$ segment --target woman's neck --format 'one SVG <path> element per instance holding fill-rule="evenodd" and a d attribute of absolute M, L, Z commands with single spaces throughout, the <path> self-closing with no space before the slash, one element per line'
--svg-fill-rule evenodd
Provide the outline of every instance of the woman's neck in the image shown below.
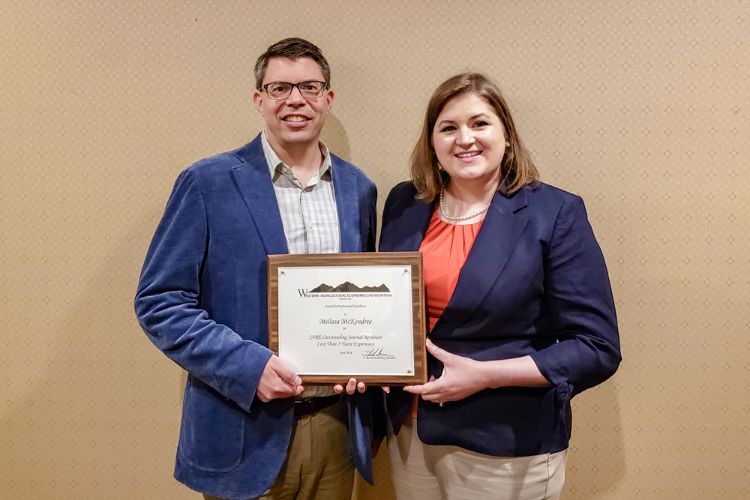
<path fill-rule="evenodd" d="M 452 180 L 447 183 L 444 189 L 446 194 L 452 199 L 452 206 L 459 208 L 474 206 L 478 204 L 485 205 L 489 203 L 497 190 L 497 182 L 457 182 Z"/>
<path fill-rule="evenodd" d="M 497 182 L 480 182 L 474 183 L 450 181 L 445 187 L 440 197 L 440 211 L 441 219 L 447 222 L 455 224 L 472 224 L 483 220 L 485 214 L 497 189 Z"/>

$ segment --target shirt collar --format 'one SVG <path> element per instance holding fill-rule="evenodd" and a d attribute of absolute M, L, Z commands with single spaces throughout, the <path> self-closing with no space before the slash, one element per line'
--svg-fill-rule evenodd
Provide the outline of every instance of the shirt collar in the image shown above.
<path fill-rule="evenodd" d="M 265 130 L 261 134 L 262 147 L 272 180 L 276 178 L 278 172 L 280 175 L 282 166 L 288 167 L 278 156 L 268 141 L 266 135 Z M 331 157 L 330 152 L 326 145 L 321 140 L 318 143 L 324 158 L 319 171 L 319 179 L 332 179 L 333 174 Z"/>

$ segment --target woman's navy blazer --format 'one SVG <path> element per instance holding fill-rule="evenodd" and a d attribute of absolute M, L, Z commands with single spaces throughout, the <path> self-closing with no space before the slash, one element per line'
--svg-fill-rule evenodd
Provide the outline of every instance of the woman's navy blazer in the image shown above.
<path fill-rule="evenodd" d="M 495 456 L 525 456 L 567 449 L 571 431 L 570 399 L 578 393 L 604 381 L 615 372 L 621 359 L 615 308 L 605 262 L 590 225 L 581 198 L 543 183 L 537 183 L 523 188 L 511 196 L 496 193 L 460 275 L 456 288 L 444 312 L 429 335 L 435 344 L 452 353 L 481 361 L 530 356 L 552 386 L 544 388 L 509 387 L 483 390 L 464 399 L 441 406 L 420 401 L 417 432 L 424 443 L 453 445 Z M 415 198 L 416 191 L 411 183 L 400 183 L 389 193 L 384 210 L 379 251 L 413 251 L 419 249 L 435 205 Z M 388 408 L 394 428 L 398 429 L 408 415 L 410 394 L 394 390 L 388 398 Z M 442 364 L 430 356 L 428 374 L 440 377 Z"/>

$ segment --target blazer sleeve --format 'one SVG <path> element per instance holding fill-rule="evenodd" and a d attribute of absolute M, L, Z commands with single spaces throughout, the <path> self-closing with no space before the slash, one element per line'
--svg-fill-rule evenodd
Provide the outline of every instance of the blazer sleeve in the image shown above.
<path fill-rule="evenodd" d="M 554 328 L 557 339 L 556 343 L 531 355 L 541 373 L 554 385 L 569 384 L 572 396 L 604 381 L 615 372 L 621 360 L 619 337 L 614 302 L 604 259 L 587 217 L 583 201 L 578 196 L 566 198 L 557 216 L 545 260 L 545 307 L 551 314 L 550 325 Z"/>
<path fill-rule="evenodd" d="M 173 361 L 229 399 L 246 409 L 251 405 L 263 370 L 272 353 L 264 346 L 242 338 L 228 326 L 215 322 L 201 306 L 201 278 L 208 246 L 209 230 L 205 202 L 193 173 L 188 169 L 178 177 L 146 257 L 135 299 L 135 310 L 139 323 L 150 340 Z"/>

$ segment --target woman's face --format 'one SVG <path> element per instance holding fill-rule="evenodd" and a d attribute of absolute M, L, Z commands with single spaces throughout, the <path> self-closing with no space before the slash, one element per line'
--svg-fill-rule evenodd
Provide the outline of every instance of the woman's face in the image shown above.
<path fill-rule="evenodd" d="M 473 93 L 459 95 L 448 101 L 438 116 L 432 132 L 432 143 L 437 159 L 450 176 L 452 183 L 487 183 L 499 181 L 500 164 L 505 152 L 505 130 L 493 107 L 483 98 Z"/>

